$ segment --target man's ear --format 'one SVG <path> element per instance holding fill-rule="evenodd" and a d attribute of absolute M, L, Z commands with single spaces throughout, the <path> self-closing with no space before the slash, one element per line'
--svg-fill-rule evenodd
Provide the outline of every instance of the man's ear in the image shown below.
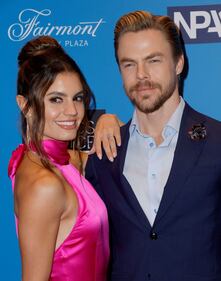
<path fill-rule="evenodd" d="M 177 62 L 176 69 L 176 74 L 178 75 L 182 73 L 184 66 L 184 58 L 183 53 L 179 58 Z"/>

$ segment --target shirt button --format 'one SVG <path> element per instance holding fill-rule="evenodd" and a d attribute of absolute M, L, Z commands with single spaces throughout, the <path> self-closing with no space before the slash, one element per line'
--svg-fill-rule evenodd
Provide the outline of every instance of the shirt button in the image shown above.
<path fill-rule="evenodd" d="M 158 236 L 156 232 L 151 232 L 150 235 L 150 239 L 153 240 L 157 240 L 158 238 Z"/>
<path fill-rule="evenodd" d="M 152 148 L 154 145 L 154 143 L 152 142 L 148 145 Z"/>

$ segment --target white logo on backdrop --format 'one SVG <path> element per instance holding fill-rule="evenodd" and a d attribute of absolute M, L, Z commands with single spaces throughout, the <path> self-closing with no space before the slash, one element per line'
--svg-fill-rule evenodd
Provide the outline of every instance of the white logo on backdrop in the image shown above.
<path fill-rule="evenodd" d="M 182 26 L 184 28 L 190 39 L 196 39 L 197 37 L 197 32 L 198 30 L 207 29 L 208 34 L 209 33 L 213 33 L 213 32 L 217 33 L 218 36 L 221 37 L 221 12 L 218 13 L 215 9 L 210 11 L 191 11 L 190 14 L 190 25 L 189 27 L 187 23 L 181 12 L 175 12 L 174 15 L 174 20 L 178 27 Z"/>
<path fill-rule="evenodd" d="M 75 25 L 53 25 L 50 21 L 46 24 L 41 24 L 41 20 L 43 17 L 47 17 L 51 15 L 51 10 L 45 9 L 40 11 L 33 9 L 24 9 L 19 13 L 18 17 L 18 21 L 10 25 L 8 29 L 8 37 L 13 41 L 21 41 L 25 39 L 30 35 L 34 37 L 39 36 L 45 35 L 54 36 L 68 36 L 72 40 L 66 40 L 65 45 L 73 47 L 80 46 L 88 46 L 88 41 L 84 39 L 79 39 L 80 36 L 86 35 L 87 38 L 92 37 L 96 37 L 96 34 L 100 26 L 106 22 L 101 18 L 96 21 L 83 21 L 79 22 Z M 78 36 L 78 39 L 75 39 L 74 37 Z"/>
<path fill-rule="evenodd" d="M 168 7 L 168 15 L 175 20 L 174 21 L 180 29 L 185 43 L 199 43 L 220 42 L 221 38 L 221 4 L 215 4 L 213 5 L 187 6 Z"/>

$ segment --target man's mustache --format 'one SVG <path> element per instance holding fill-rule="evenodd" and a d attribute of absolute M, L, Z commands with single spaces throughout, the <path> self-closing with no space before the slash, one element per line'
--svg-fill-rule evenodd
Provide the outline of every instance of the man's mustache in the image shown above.
<path fill-rule="evenodd" d="M 154 83 L 154 82 L 150 80 L 147 80 L 143 81 L 138 81 L 135 85 L 130 88 L 130 92 L 135 91 L 143 90 L 148 89 L 160 88 L 160 85 L 158 83 Z"/>

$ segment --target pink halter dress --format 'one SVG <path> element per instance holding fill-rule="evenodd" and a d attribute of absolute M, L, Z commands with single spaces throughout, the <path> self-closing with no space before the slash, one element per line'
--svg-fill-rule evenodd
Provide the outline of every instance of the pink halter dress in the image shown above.
<path fill-rule="evenodd" d="M 70 157 L 67 150 L 67 142 L 51 140 L 45 140 L 41 143 L 48 156 L 48 158 L 61 173 L 73 189 L 77 197 L 78 203 L 78 212 L 76 222 L 73 226 L 72 230 L 60 246 L 56 250 L 54 254 L 53 263 L 50 278 L 51 281 L 105 281 L 107 271 L 109 256 L 108 220 L 106 208 L 103 202 L 90 184 L 69 161 Z M 12 182 L 13 191 L 14 190 L 14 186 L 16 171 L 22 159 L 24 154 L 27 149 L 26 145 L 22 144 L 13 152 L 10 160 L 8 172 Z"/>

